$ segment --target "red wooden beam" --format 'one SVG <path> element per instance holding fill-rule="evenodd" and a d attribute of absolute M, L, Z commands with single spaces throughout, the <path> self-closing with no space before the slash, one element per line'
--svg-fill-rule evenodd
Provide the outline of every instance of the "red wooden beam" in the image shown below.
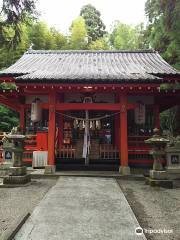
<path fill-rule="evenodd" d="M 5 77 L 0 77 L 0 83 L 4 82 L 9 83 L 15 83 L 15 79 L 13 77 L 9 77 L 7 76 Z"/>
<path fill-rule="evenodd" d="M 69 110 L 92 110 L 109 111 L 120 111 L 121 107 L 121 104 L 119 103 L 57 103 L 56 106 L 56 110 L 62 111 Z M 128 104 L 128 109 L 132 109 L 135 108 L 136 104 Z M 43 105 L 46 109 L 48 106 L 47 104 L 43 104 Z"/>
<path fill-rule="evenodd" d="M 20 110 L 21 108 L 19 103 L 16 103 L 8 99 L 4 98 L 4 96 L 0 96 L 0 104 L 4 105 L 15 111 L 20 112 Z"/>

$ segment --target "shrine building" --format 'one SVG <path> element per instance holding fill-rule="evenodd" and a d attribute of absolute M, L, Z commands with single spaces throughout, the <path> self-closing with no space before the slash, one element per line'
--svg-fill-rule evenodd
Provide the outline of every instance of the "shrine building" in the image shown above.
<path fill-rule="evenodd" d="M 130 174 L 130 168 L 148 168 L 152 166 L 153 160 L 149 152 L 150 148 L 143 141 L 153 135 L 153 128 L 160 128 L 160 112 L 179 104 L 180 104 L 180 90 L 162 90 L 161 85 L 166 83 L 173 84 L 180 82 L 180 73 L 163 60 L 161 56 L 153 50 L 121 51 L 95 51 L 81 50 L 77 51 L 69 50 L 62 51 L 50 50 L 33 50 L 29 49 L 15 64 L 0 72 L 0 82 L 15 83 L 16 89 L 0 90 L 0 103 L 20 113 L 20 130 L 27 135 L 23 160 L 25 164 L 33 164 L 37 168 L 47 164 L 49 169 L 66 170 L 119 170 L 123 174 Z M 163 164 L 167 164 L 165 158 Z"/>

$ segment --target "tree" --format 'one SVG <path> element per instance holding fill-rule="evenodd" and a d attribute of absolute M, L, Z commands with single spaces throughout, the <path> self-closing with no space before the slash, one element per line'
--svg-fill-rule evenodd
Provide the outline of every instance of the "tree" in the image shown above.
<path fill-rule="evenodd" d="M 147 35 L 150 45 L 155 49 L 160 52 L 163 57 L 172 65 L 180 69 L 180 0 L 167 0 L 163 1 L 155 0 L 147 0 L 145 7 L 146 14 L 148 18 L 149 24 L 147 29 L 148 33 Z"/>
<path fill-rule="evenodd" d="M 99 39 L 98 39 L 94 41 L 92 41 L 88 47 L 88 49 L 93 50 L 108 50 L 110 49 L 110 45 L 109 47 L 107 40 L 103 38 Z"/>
<path fill-rule="evenodd" d="M 14 48 L 20 42 L 21 38 L 22 27 L 22 23 L 28 23 L 29 19 L 30 19 L 35 16 L 35 1 L 33 0 L 3 0 L 3 3 L 1 11 L 0 28 L 0 46 L 4 45 L 9 46 Z M 6 35 L 4 32 L 7 28 L 11 28 L 12 31 L 11 38 L 8 39 L 4 36 Z"/>
<path fill-rule="evenodd" d="M 70 38 L 70 48 L 73 49 L 85 49 L 87 45 L 87 32 L 85 22 L 83 18 L 81 17 L 79 17 L 74 20 L 70 29 L 71 33 Z"/>
<path fill-rule="evenodd" d="M 21 28 L 22 29 L 21 36 L 21 42 L 19 42 L 16 46 L 16 48 L 7 48 L 4 44 L 1 48 L 0 46 L 0 69 L 8 67 L 14 63 L 15 61 L 19 59 L 24 52 L 28 49 L 30 44 L 28 36 L 28 31 L 26 26 L 24 25 L 22 25 Z M 6 35 L 4 35 L 6 38 L 7 39 L 11 33 L 11 28 L 7 28 Z"/>
<path fill-rule="evenodd" d="M 65 36 L 54 28 L 51 28 L 50 31 L 54 39 L 55 45 L 56 45 L 56 49 L 65 49 L 67 46 L 67 37 Z"/>
<path fill-rule="evenodd" d="M 84 18 L 87 30 L 88 39 L 88 43 L 92 42 L 90 41 L 95 41 L 100 38 L 104 38 L 103 37 L 106 33 L 105 28 L 106 28 L 100 17 L 101 15 L 99 11 L 93 6 L 90 4 L 83 6 L 80 12 L 80 16 L 81 16 Z"/>
<path fill-rule="evenodd" d="M 0 120 L 1 118 L 0 125 L 0 132 L 6 131 L 4 132 L 6 132 L 11 130 L 13 126 L 18 126 L 19 121 L 18 118 L 18 113 L 15 112 L 5 107 L 0 105 Z"/>
<path fill-rule="evenodd" d="M 143 26 L 142 24 L 135 27 L 133 27 L 130 25 L 122 23 L 118 21 L 116 21 L 113 26 L 112 31 L 110 35 L 110 42 L 114 49 L 135 49 L 144 48 L 145 46 L 144 40 L 143 37 Z"/>

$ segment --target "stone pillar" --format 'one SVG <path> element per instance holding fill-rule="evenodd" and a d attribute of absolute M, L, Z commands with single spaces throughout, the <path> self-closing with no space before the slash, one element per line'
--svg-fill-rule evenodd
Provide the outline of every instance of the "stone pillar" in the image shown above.
<path fill-rule="evenodd" d="M 56 94 L 55 92 L 51 92 L 49 95 L 49 116 L 48 133 L 48 164 L 49 165 L 45 166 L 45 174 L 48 174 L 55 173 L 55 141 L 56 123 L 56 119 L 55 121 L 56 116 L 56 112 L 55 108 L 56 102 Z"/>
<path fill-rule="evenodd" d="M 121 164 L 119 170 L 122 175 L 129 175 L 130 173 L 130 169 L 128 165 L 128 141 L 127 124 L 127 96 L 123 95 L 120 95 L 120 103 L 121 107 L 120 114 L 120 162 Z"/>

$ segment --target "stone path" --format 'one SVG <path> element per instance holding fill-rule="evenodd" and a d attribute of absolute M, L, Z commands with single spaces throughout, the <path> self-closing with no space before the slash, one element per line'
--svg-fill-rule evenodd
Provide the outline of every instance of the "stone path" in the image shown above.
<path fill-rule="evenodd" d="M 16 235 L 15 240 L 94 240 L 139 240 L 146 239 L 144 235 L 135 235 L 135 228 L 140 226 L 139 225 L 129 205 L 117 183 L 114 179 L 109 178 L 75 177 L 60 177 L 55 186 L 48 192 L 40 203 L 35 209 L 31 216 Z"/>

